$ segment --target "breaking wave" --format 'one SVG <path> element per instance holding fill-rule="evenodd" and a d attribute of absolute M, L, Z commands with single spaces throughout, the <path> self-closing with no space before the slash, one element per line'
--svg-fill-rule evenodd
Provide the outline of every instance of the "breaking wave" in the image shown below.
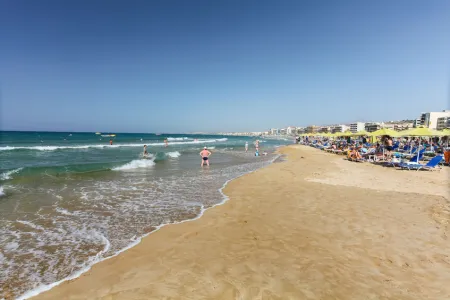
<path fill-rule="evenodd" d="M 15 147 L 13 146 L 4 146 L 0 147 L 0 151 L 26 150 L 43 151 L 50 151 L 70 149 L 87 149 L 91 148 L 104 149 L 110 148 L 129 147 L 143 147 L 144 143 L 134 144 L 117 144 L 113 145 L 97 144 L 82 145 L 64 146 L 19 146 Z M 222 142 L 227 141 L 227 138 L 222 138 L 218 139 L 212 139 L 200 140 L 184 141 L 186 140 L 172 142 L 171 145 L 197 144 L 210 143 Z M 153 146 L 162 146 L 166 145 L 162 142 L 158 143 L 149 143 L 146 145 Z"/>

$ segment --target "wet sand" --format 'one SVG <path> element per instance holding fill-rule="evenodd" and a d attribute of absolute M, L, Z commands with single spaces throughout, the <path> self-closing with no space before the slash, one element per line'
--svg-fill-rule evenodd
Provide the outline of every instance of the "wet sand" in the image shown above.
<path fill-rule="evenodd" d="M 450 240 L 449 167 L 437 172 L 402 171 L 367 164 L 344 161 L 342 157 L 304 146 L 291 146 L 279 150 L 287 156 L 287 161 L 276 163 L 230 182 L 223 192 L 231 198 L 224 205 L 208 210 L 202 218 L 191 222 L 167 226 L 145 238 L 139 245 L 113 258 L 98 264 L 79 278 L 62 284 L 32 299 L 450 299 Z"/>

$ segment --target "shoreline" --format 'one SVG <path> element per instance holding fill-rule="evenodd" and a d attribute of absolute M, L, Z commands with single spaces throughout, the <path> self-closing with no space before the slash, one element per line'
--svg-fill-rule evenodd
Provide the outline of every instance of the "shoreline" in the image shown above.
<path fill-rule="evenodd" d="M 198 215 L 191 219 L 187 219 L 171 223 L 166 223 L 155 226 L 154 230 L 147 233 L 137 239 L 129 245 L 110 256 L 98 259 L 98 253 L 94 258 L 92 263 L 90 263 L 85 267 L 78 271 L 54 283 L 36 287 L 36 288 L 26 292 L 18 297 L 17 300 L 25 300 L 30 299 L 48 291 L 66 282 L 69 282 L 75 280 L 92 269 L 96 265 L 105 261 L 113 258 L 138 245 L 147 237 L 165 227 L 171 225 L 176 225 L 197 220 L 203 216 L 205 212 L 217 206 L 220 206 L 224 204 L 229 200 L 229 196 L 228 196 L 222 192 L 228 184 L 230 182 L 248 174 L 250 174 L 260 169 L 267 167 L 276 162 L 281 156 L 278 152 L 278 150 L 286 146 L 280 146 L 274 153 L 274 157 L 269 161 L 268 165 L 264 166 L 248 172 L 246 172 L 238 176 L 228 180 L 218 189 L 218 191 L 222 197 L 221 201 L 207 208 L 202 205 L 201 209 Z M 99 254 L 107 252 L 107 249 L 103 249 Z M 4 191 L 0 187 L 0 192 Z M 105 248 L 110 247 L 107 244 Z"/>
<path fill-rule="evenodd" d="M 305 270 L 317 272 L 321 265 L 334 264 L 350 254 L 335 257 L 335 261 L 329 261 L 326 257 L 338 255 L 333 251 L 320 254 L 320 265 L 316 253 L 330 248 L 339 253 L 343 251 L 328 240 L 329 231 L 343 222 L 342 216 L 333 212 L 332 208 L 342 211 L 343 215 L 348 214 L 348 209 L 371 209 L 386 210 L 376 201 L 385 201 L 388 196 L 396 203 L 402 201 L 402 209 L 385 211 L 394 215 L 409 210 L 418 224 L 424 221 L 424 216 L 416 212 L 409 203 L 427 198 L 426 205 L 433 203 L 433 207 L 446 221 L 448 217 L 442 205 L 448 205 L 448 197 L 445 202 L 432 188 L 423 194 L 408 193 L 409 202 L 403 199 L 405 195 L 395 192 L 389 196 L 385 191 L 372 190 L 369 205 L 357 197 L 350 198 L 368 189 L 352 186 L 330 185 L 331 180 L 337 180 L 327 172 L 333 169 L 328 162 L 336 163 L 339 158 L 325 154 L 318 150 L 299 146 L 288 146 L 278 150 L 283 154 L 287 154 L 287 161 L 281 164 L 271 164 L 226 182 L 219 191 L 226 197 L 217 209 L 205 211 L 192 222 L 185 221 L 173 224 L 178 226 L 164 226 L 165 230 L 156 230 L 131 249 L 94 265 L 90 270 L 74 280 L 67 281 L 32 299 L 52 299 L 70 296 L 74 299 L 111 297 L 145 299 L 143 295 L 151 292 L 154 297 L 178 297 L 198 291 L 204 298 L 229 299 L 238 294 L 250 297 L 261 293 L 262 286 L 275 298 L 307 297 L 309 292 L 312 299 L 319 299 L 318 288 L 322 288 L 324 283 L 330 284 L 349 270 L 352 277 L 356 269 L 365 279 L 367 275 L 359 268 L 336 272 L 334 267 L 321 275 L 322 279 L 317 282 L 317 275 L 302 278 Z M 365 228 L 357 223 L 361 216 L 351 214 L 351 229 L 341 228 L 343 235 L 351 234 L 340 242 L 339 235 L 332 235 L 337 244 L 346 245 L 349 238 L 355 240 Z M 403 295 L 392 282 L 396 280 L 391 278 L 389 287 L 381 286 L 393 293 L 383 298 L 400 299 L 414 299 L 418 296 Z M 397 223 L 410 216 L 396 216 L 387 223 L 382 221 L 386 216 L 368 214 L 367 221 L 375 217 L 386 227 L 397 218 Z M 362 288 L 350 277 L 346 277 L 345 291 L 356 295 L 355 287 Z M 328 201 L 329 194 L 334 192 L 343 204 L 337 201 L 327 202 L 323 207 L 315 202 Z M 308 182 L 308 178 L 321 172 L 319 179 L 327 179 L 329 183 Z M 341 285 L 327 292 L 335 296 L 344 295 Z M 195 282 L 179 276 L 176 269 L 197 278 Z M 360 164 L 346 162 L 346 167 L 354 170 L 361 171 Z M 390 227 L 383 235 L 393 236 L 400 231 L 394 227 Z M 287 270 L 291 271 L 281 281 L 272 275 L 281 274 Z M 403 245 L 394 240 L 389 245 L 405 250 Z M 303 278 L 302 284 L 295 288 L 291 281 Z M 305 257 L 310 259 L 308 264 L 314 264 L 306 270 L 303 265 Z M 246 280 L 250 280 L 247 284 L 260 292 L 255 294 L 245 286 Z M 439 232 L 447 233 L 448 229 L 443 222 Z M 380 246 L 366 248 L 365 252 L 377 251 Z M 243 270 L 235 260 L 248 266 L 250 270 Z M 396 171 L 379 168 L 376 172 L 380 173 Z M 412 242 L 404 240 L 415 250 L 418 246 Z M 406 180 L 405 173 L 398 170 L 399 176 Z M 337 221 L 334 227 L 329 227 L 327 222 Z M 371 268 L 381 268 L 379 264 L 369 264 Z M 285 187 L 289 183 L 300 187 L 296 188 Z M 312 172 L 301 164 L 315 168 Z M 275 246 L 267 250 L 267 243 Z M 414 232 L 407 231 L 408 235 L 415 236 Z M 326 219 L 320 218 L 323 214 L 328 215 Z M 286 253 L 285 257 L 280 256 L 279 252 Z M 179 292 L 172 295 L 173 288 Z M 298 236 L 293 241 L 290 235 Z M 428 226 L 433 234 L 436 230 Z M 271 196 L 264 194 L 275 191 Z M 199 252 L 204 256 L 198 259 Z M 299 149 L 305 157 L 298 154 Z M 279 283 L 286 287 L 280 289 Z M 275 195 L 281 195 L 282 201 Z M 350 257 L 362 253 L 353 253 Z M 333 276 L 328 278 L 330 270 Z M 211 290 L 211 281 L 215 287 Z M 320 209 L 319 214 L 313 209 Z M 367 235 L 374 234 L 368 230 Z M 354 206 L 355 202 L 362 207 Z M 190 286 L 193 290 L 185 290 Z"/>

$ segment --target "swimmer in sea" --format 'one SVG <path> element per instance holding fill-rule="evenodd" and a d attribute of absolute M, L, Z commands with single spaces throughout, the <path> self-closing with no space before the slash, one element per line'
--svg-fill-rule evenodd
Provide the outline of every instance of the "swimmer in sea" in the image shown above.
<path fill-rule="evenodd" d="M 168 141 L 167 137 L 164 141 L 165 145 L 165 147 L 168 147 Z"/>
<path fill-rule="evenodd" d="M 111 146 L 112 144 L 113 146 L 113 140 L 111 138 L 109 142 Z"/>
<path fill-rule="evenodd" d="M 245 145 L 245 152 L 248 152 L 248 142 L 246 142 Z"/>
<path fill-rule="evenodd" d="M 200 153 L 200 155 L 202 158 L 201 164 L 202 168 L 204 164 L 206 161 L 207 166 L 209 166 L 209 157 L 212 153 L 208 150 L 207 149 L 206 145 L 203 150 Z"/>

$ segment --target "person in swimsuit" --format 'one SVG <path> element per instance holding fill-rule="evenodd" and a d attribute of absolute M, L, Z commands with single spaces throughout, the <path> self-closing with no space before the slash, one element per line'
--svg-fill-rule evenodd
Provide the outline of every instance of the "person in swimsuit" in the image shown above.
<path fill-rule="evenodd" d="M 387 151 L 386 155 L 387 155 L 386 159 L 390 159 L 392 155 L 393 145 L 393 141 L 391 137 L 389 135 L 385 140 L 385 148 Z"/>
<path fill-rule="evenodd" d="M 145 158 L 148 154 L 147 149 L 147 145 L 144 145 L 143 155 Z"/>
<path fill-rule="evenodd" d="M 206 161 L 207 166 L 209 166 L 209 157 L 211 154 L 211 153 L 208 149 L 207 151 L 207 147 L 203 147 L 205 148 L 200 152 L 200 155 L 202 158 L 201 164 L 202 168 L 204 164 Z"/>
<path fill-rule="evenodd" d="M 164 141 L 165 147 L 168 147 L 168 140 L 167 137 Z"/>
<path fill-rule="evenodd" d="M 245 152 L 248 152 L 248 142 L 246 142 L 245 145 Z"/>

